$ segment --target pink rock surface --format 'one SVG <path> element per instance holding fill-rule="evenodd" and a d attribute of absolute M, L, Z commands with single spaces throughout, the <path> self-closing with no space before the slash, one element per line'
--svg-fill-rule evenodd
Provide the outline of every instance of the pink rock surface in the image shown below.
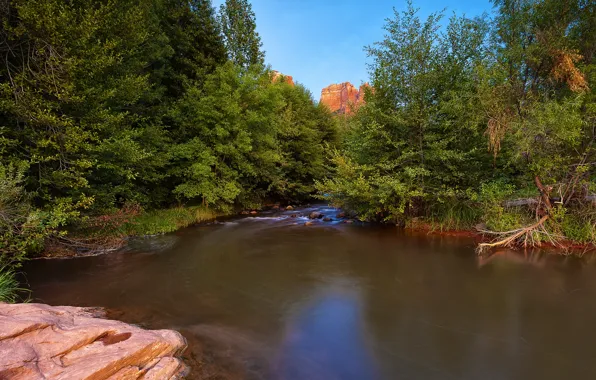
<path fill-rule="evenodd" d="M 40 304 L 8 304 L 0 303 L 0 379 L 167 379 L 183 377 L 187 371 L 186 367 L 177 357 L 186 347 L 186 341 L 179 333 L 169 330 L 146 330 L 118 321 L 102 319 L 103 313 L 100 309 L 72 307 L 56 307 Z"/>

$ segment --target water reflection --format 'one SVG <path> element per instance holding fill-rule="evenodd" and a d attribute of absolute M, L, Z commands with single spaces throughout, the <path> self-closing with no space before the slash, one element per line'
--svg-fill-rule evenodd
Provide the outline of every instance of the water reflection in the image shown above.
<path fill-rule="evenodd" d="M 277 378 L 287 380 L 306 380 L 327 379 L 363 380 L 379 378 L 367 339 L 367 330 L 362 314 L 363 302 L 360 290 L 340 284 L 336 284 L 320 290 L 310 299 L 294 309 L 286 324 L 276 366 Z"/>
<path fill-rule="evenodd" d="M 515 251 L 508 249 L 500 249 L 480 255 L 479 255 L 477 260 L 479 268 L 490 264 L 507 263 L 525 264 L 537 267 L 543 267 L 546 265 L 549 254 L 542 251 L 536 250 L 521 252 Z"/>

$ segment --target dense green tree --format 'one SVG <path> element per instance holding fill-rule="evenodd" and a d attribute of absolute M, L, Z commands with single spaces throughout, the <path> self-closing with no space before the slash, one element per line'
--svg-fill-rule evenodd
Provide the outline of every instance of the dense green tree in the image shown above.
<path fill-rule="evenodd" d="M 245 71 L 230 62 L 216 70 L 206 81 L 202 88 L 190 89 L 172 110 L 171 117 L 180 128 L 176 140 L 180 142 L 171 148 L 174 157 L 171 182 L 177 184 L 174 193 L 185 199 L 198 199 L 204 204 L 228 208 L 235 204 L 254 206 L 267 199 L 281 199 L 294 200 L 303 199 L 314 191 L 313 184 L 315 179 L 321 179 L 325 174 L 325 143 L 332 143 L 335 136 L 335 124 L 330 114 L 315 105 L 310 94 L 302 86 L 294 87 L 284 83 L 272 83 L 271 77 L 256 65 Z"/>
<path fill-rule="evenodd" d="M 239 68 L 230 63 L 216 70 L 209 76 L 202 89 L 192 88 L 178 103 L 172 113 L 172 117 L 180 126 L 178 139 L 180 143 L 174 147 L 175 168 L 172 169 L 176 184 L 175 193 L 187 199 L 199 198 L 206 205 L 233 205 L 239 196 L 244 193 L 248 178 L 256 175 L 255 162 L 249 158 L 256 148 L 254 139 L 257 132 L 250 129 L 256 124 L 263 122 L 258 128 L 275 133 L 275 125 L 270 125 L 275 108 L 268 110 L 262 110 L 263 105 L 269 105 L 267 95 L 261 98 L 257 93 L 267 90 L 259 87 L 260 74 L 250 70 L 241 72 Z"/>
<path fill-rule="evenodd" d="M 407 221 L 418 216 L 428 219 L 468 220 L 468 225 L 483 220 L 489 229 L 502 231 L 503 240 L 489 246 L 538 243 L 545 239 L 555 241 L 563 236 L 580 241 L 596 241 L 596 222 L 593 205 L 586 197 L 595 190 L 593 163 L 596 159 L 593 54 L 595 46 L 593 4 L 582 1 L 552 0 L 542 1 L 496 0 L 497 14 L 492 23 L 482 19 L 452 18 L 445 28 L 440 27 L 440 14 L 432 14 L 423 23 L 416 15 L 417 11 L 410 3 L 408 9 L 387 22 L 385 40 L 366 49 L 374 60 L 371 66 L 372 91 L 365 106 L 350 120 L 344 139 L 345 151 L 334 153 L 335 175 L 319 184 L 319 190 L 337 204 L 356 210 L 363 218 Z M 507 198 L 531 195 L 534 199 L 506 203 Z"/>
<path fill-rule="evenodd" d="M 153 2 L 147 2 L 140 6 L 133 1 L 107 2 L 76 1 L 67 3 L 49 0 L 25 1 L 9 1 L 10 23 L 5 24 L 3 50 L 5 65 L 1 68 L 2 84 L 0 108 L 5 117 L 2 122 L 3 153 L 28 162 L 30 174 L 27 178 L 27 188 L 35 189 L 38 204 L 45 204 L 53 199 L 63 197 L 80 198 L 86 193 L 107 199 L 122 191 L 130 192 L 129 180 L 136 176 L 135 166 L 146 157 L 136 138 L 141 132 L 139 124 L 145 102 L 155 97 L 146 72 L 147 62 L 160 59 L 167 51 L 162 45 L 164 39 L 153 16 Z M 98 187 L 91 186 L 89 181 L 99 181 Z"/>
<path fill-rule="evenodd" d="M 252 65 L 263 65 L 265 56 L 262 50 L 262 44 L 261 39 L 256 29 L 256 18 L 249 0 L 227 0 L 220 7 L 219 21 L 221 26 L 229 56 L 229 57 L 237 66 L 246 68 Z"/>
<path fill-rule="evenodd" d="M 169 45 L 173 48 L 173 53 L 166 66 L 166 77 L 163 81 L 169 90 L 169 95 L 175 98 L 180 96 L 184 93 L 186 86 L 200 85 L 205 79 L 206 75 L 211 73 L 219 66 L 225 63 L 227 59 L 227 54 L 219 24 L 216 18 L 215 11 L 210 0 L 165 0 L 159 12 L 162 12 L 161 23 L 163 29 L 169 40 Z"/>
<path fill-rule="evenodd" d="M 476 183 L 487 167 L 478 164 L 478 158 L 487 155 L 484 148 L 482 118 L 475 114 L 478 104 L 468 96 L 474 90 L 476 75 L 475 70 L 484 57 L 488 27 L 486 21 L 452 17 L 445 32 L 439 32 L 442 14 L 431 14 L 424 22 L 418 18 L 416 9 L 410 3 L 407 10 L 388 20 L 385 29 L 387 33 L 383 41 L 366 49 L 374 60 L 370 68 L 373 91 L 367 98 L 367 104 L 351 122 L 352 127 L 347 136 L 347 153 L 335 156 L 339 174 L 322 185 L 323 192 L 331 194 L 341 194 L 338 201 L 370 218 L 389 218 L 403 221 L 405 217 L 422 214 L 431 203 L 463 194 L 467 188 Z"/>
<path fill-rule="evenodd" d="M 281 93 L 284 100 L 284 106 L 280 116 L 278 140 L 281 154 L 280 171 L 280 180 L 274 184 L 273 191 L 281 197 L 291 202 L 302 202 L 315 192 L 315 180 L 321 180 L 327 176 L 329 163 L 327 160 L 329 151 L 337 145 L 338 139 L 337 119 L 332 116 L 328 109 L 322 105 L 314 105 L 310 92 L 301 85 L 294 86 L 284 83 L 279 83 L 276 87 Z"/>

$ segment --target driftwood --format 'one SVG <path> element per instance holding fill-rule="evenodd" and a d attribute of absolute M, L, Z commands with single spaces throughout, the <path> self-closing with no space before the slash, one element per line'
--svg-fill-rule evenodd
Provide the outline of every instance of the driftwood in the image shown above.
<path fill-rule="evenodd" d="M 550 212 L 552 209 L 552 204 L 550 194 L 552 187 L 544 187 L 539 177 L 535 176 L 535 184 L 540 193 L 540 198 L 536 199 L 532 198 L 536 207 L 536 212 L 537 222 L 529 226 L 513 230 L 501 232 L 485 231 L 480 230 L 479 232 L 496 236 L 495 241 L 488 243 L 482 243 L 476 248 L 479 254 L 488 249 L 499 247 L 504 247 L 521 246 L 526 247 L 540 245 L 535 239 L 537 233 L 543 234 L 556 246 L 556 238 L 549 233 L 544 226 L 545 222 L 550 218 Z"/>
<path fill-rule="evenodd" d="M 505 201 L 503 204 L 504 207 L 513 207 L 530 206 L 534 206 L 538 204 L 540 202 L 535 198 L 523 198 L 525 199 L 520 199 Z"/>
<path fill-rule="evenodd" d="M 544 228 L 544 223 L 549 219 L 549 215 L 545 215 L 537 222 L 529 226 L 515 230 L 502 232 L 478 231 L 482 233 L 487 234 L 497 235 L 499 240 L 491 243 L 480 243 L 477 249 L 478 253 L 481 253 L 488 249 L 498 247 L 511 247 L 517 245 L 521 245 L 526 247 L 535 245 L 534 236 L 533 234 L 538 230 L 547 236 L 552 243 L 556 242 L 549 233 Z"/>
<path fill-rule="evenodd" d="M 519 199 L 511 200 L 503 202 L 503 207 L 513 207 L 532 206 L 536 206 L 541 202 L 536 198 L 521 198 Z M 596 203 L 596 194 L 592 195 L 586 195 L 583 200 L 588 203 Z M 549 197 L 551 204 L 556 203 L 561 203 L 561 197 Z"/>

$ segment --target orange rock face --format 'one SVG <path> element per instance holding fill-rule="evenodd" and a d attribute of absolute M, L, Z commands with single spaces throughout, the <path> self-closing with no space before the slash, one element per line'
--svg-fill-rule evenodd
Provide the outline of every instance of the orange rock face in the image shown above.
<path fill-rule="evenodd" d="M 277 71 L 272 71 L 272 80 L 273 82 L 282 81 L 291 85 L 294 86 L 295 84 L 292 76 L 286 75 L 283 74 Z"/>
<path fill-rule="evenodd" d="M 358 95 L 356 99 L 355 105 L 355 109 L 364 104 L 365 104 L 365 93 L 366 89 L 372 89 L 369 83 L 364 83 L 364 84 L 360 86 Z"/>
<path fill-rule="evenodd" d="M 349 82 L 338 84 L 334 84 L 322 89 L 320 103 L 325 105 L 333 112 L 337 114 L 353 114 L 360 105 L 364 104 L 364 88 L 369 86 L 368 84 L 364 84 L 358 89 Z"/>

